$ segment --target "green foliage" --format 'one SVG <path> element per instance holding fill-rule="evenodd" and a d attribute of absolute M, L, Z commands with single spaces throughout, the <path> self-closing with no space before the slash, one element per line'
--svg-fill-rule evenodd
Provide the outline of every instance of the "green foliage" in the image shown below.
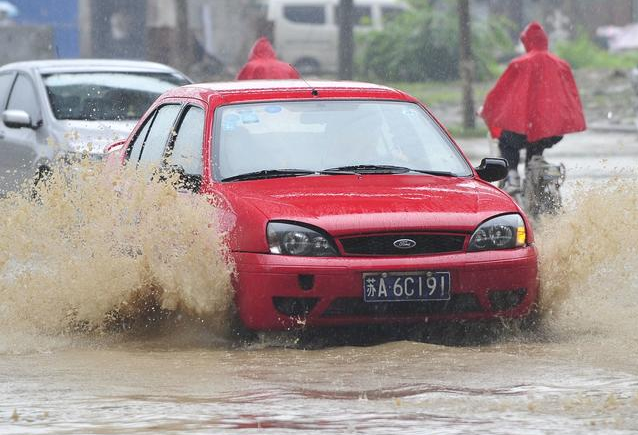
<path fill-rule="evenodd" d="M 429 81 L 425 82 L 383 82 L 393 88 L 402 90 L 421 101 L 434 110 L 449 107 L 460 107 L 462 94 L 461 89 L 462 85 L 460 81 Z M 476 101 L 483 101 L 488 91 L 494 83 L 490 82 L 478 82 L 474 83 L 474 95 Z"/>
<path fill-rule="evenodd" d="M 509 31 L 516 26 L 505 17 L 491 17 L 487 22 L 473 23 L 473 53 L 477 67 L 477 78 L 483 80 L 500 76 L 503 71 L 502 61 L 510 59 L 515 56 L 515 44 L 512 42 Z"/>
<path fill-rule="evenodd" d="M 487 137 L 488 133 L 487 129 L 483 123 L 477 123 L 477 126 L 471 129 L 465 129 L 462 125 L 456 124 L 447 125 L 446 127 L 448 131 L 452 137 L 457 139 L 462 138 L 483 138 Z"/>
<path fill-rule="evenodd" d="M 360 48 L 357 63 L 357 71 L 365 77 L 386 81 L 405 81 L 409 82 L 435 80 L 443 81 L 457 79 L 459 75 L 459 42 L 458 19 L 454 8 L 438 9 L 430 7 L 428 2 L 420 1 L 412 1 L 413 8 L 397 17 L 382 30 L 359 35 Z M 503 20 L 492 20 L 482 24 L 473 24 L 473 48 L 477 78 L 490 77 L 497 68 L 497 59 L 512 52 L 514 47 L 507 34 L 508 24 Z"/>
<path fill-rule="evenodd" d="M 568 62 L 575 69 L 583 68 L 604 69 L 626 69 L 634 67 L 638 64 L 638 53 L 625 53 L 621 54 L 609 52 L 595 44 L 588 36 L 585 31 L 580 31 L 578 35 L 574 40 L 568 41 L 563 41 L 556 44 L 555 49 L 556 54 Z"/>

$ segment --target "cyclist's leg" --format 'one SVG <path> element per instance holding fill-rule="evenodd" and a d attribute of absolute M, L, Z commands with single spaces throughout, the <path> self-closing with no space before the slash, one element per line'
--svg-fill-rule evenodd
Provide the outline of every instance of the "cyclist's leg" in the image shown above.
<path fill-rule="evenodd" d="M 531 143 L 533 144 L 529 144 L 526 148 L 526 157 L 525 162 L 526 166 L 528 165 L 533 156 L 542 156 L 542 154 L 545 148 L 541 146 L 538 146 L 537 143 Z"/>
<path fill-rule="evenodd" d="M 544 150 L 551 147 L 557 143 L 562 139 L 562 136 L 552 136 L 554 137 L 545 138 L 535 142 L 527 144 L 526 151 L 526 167 L 528 163 L 529 163 L 533 156 L 542 156 Z"/>
<path fill-rule="evenodd" d="M 548 164 L 542 157 L 543 151 L 563 139 L 559 136 L 546 138 L 528 145 L 527 149 L 526 166 L 526 183 L 530 183 L 528 187 L 527 197 L 529 198 L 528 205 L 529 211 L 532 215 L 536 215 L 544 213 L 553 213 L 561 207 L 561 199 L 559 189 L 559 183 L 550 182 L 551 178 L 548 178 L 548 171 L 558 166 Z"/>
<path fill-rule="evenodd" d="M 524 136 L 510 131 L 503 131 L 499 139 L 499 148 L 501 152 L 501 156 L 507 160 L 508 164 L 508 176 L 502 186 L 509 194 L 520 190 L 520 177 L 517 170 L 520 160 L 520 150 L 525 147 L 527 143 Z"/>
<path fill-rule="evenodd" d="M 508 168 L 511 170 L 516 170 L 520 161 L 520 150 L 526 146 L 525 136 L 509 131 L 503 131 L 499 139 L 499 147 L 502 157 L 508 161 Z"/>

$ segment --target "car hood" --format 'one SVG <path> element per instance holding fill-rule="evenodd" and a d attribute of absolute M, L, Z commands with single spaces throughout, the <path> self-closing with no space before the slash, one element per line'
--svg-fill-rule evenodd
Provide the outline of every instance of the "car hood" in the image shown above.
<path fill-rule="evenodd" d="M 137 121 L 89 121 L 67 120 L 65 121 L 60 121 L 61 137 L 60 141 L 67 149 L 78 152 L 90 151 L 91 153 L 102 154 L 107 146 L 119 140 L 125 139 L 129 134 L 135 125 Z"/>
<path fill-rule="evenodd" d="M 223 185 L 232 209 L 242 211 L 252 216 L 261 215 L 264 221 L 275 220 L 299 221 L 322 228 L 335 236 L 373 232 L 416 231 L 451 231 L 472 232 L 483 220 L 498 214 L 518 211 L 510 197 L 493 186 L 470 177 L 444 177 L 421 175 L 332 175 L 274 179 L 228 183 Z"/>

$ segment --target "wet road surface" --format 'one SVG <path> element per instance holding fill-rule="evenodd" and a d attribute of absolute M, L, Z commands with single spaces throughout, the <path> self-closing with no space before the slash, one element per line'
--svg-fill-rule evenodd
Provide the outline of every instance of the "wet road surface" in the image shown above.
<path fill-rule="evenodd" d="M 315 350 L 300 350 L 256 345 L 241 349 L 201 347 L 186 349 L 155 342 L 155 346 L 130 343 L 104 348 L 68 348 L 45 353 L 3 356 L 0 365 L 2 433 L 228 433 L 292 433 L 377 434 L 400 433 L 484 434 L 591 433 L 635 433 L 638 429 L 638 362 L 628 360 L 627 349 L 604 349 L 593 336 L 584 341 L 570 340 L 521 342 L 517 340 L 482 346 L 458 347 L 404 341 L 361 347 L 345 346 Z"/>

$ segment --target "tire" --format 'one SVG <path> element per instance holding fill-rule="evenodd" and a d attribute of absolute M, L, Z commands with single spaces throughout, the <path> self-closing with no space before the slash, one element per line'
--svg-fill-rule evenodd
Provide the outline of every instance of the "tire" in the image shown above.
<path fill-rule="evenodd" d="M 562 206 L 562 201 L 559 189 L 555 184 L 551 183 L 545 186 L 540 195 L 539 199 L 540 203 L 539 208 L 541 213 L 548 214 L 557 214 Z"/>
<path fill-rule="evenodd" d="M 246 328 L 240 318 L 238 312 L 233 312 L 230 318 L 228 330 L 229 338 L 234 345 L 238 347 L 244 347 L 252 344 L 258 341 L 258 334 L 255 332 Z"/>
<path fill-rule="evenodd" d="M 538 331 L 541 325 L 542 321 L 542 317 L 540 312 L 537 306 L 534 306 L 530 312 L 525 316 L 521 318 L 516 320 L 516 325 L 520 331 L 529 332 L 534 332 Z"/>

